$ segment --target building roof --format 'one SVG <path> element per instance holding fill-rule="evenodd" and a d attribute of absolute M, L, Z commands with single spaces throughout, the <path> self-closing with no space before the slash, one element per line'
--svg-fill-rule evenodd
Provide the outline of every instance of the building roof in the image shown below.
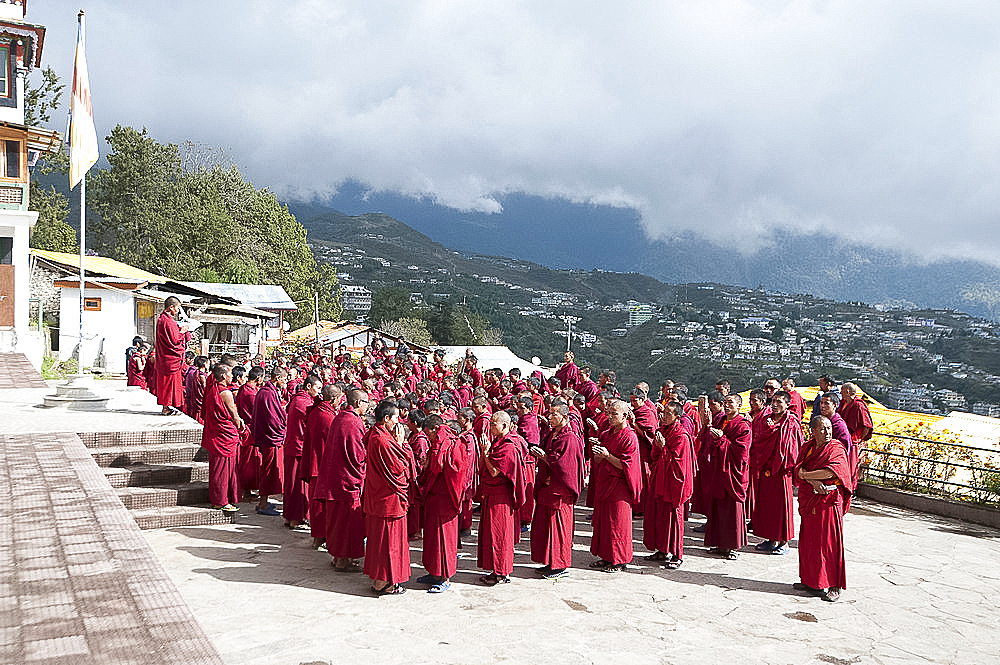
<path fill-rule="evenodd" d="M 244 304 L 260 309 L 270 310 L 293 311 L 299 309 L 280 285 L 238 284 L 184 281 L 179 283 L 195 289 L 221 297 L 234 299 Z"/>
<path fill-rule="evenodd" d="M 86 256 L 84 264 L 87 275 L 112 277 L 145 281 L 162 284 L 170 280 L 166 278 L 109 258 L 96 256 Z M 79 273 L 79 254 L 65 253 L 31 248 L 29 253 L 33 256 L 62 268 L 71 273 Z"/>

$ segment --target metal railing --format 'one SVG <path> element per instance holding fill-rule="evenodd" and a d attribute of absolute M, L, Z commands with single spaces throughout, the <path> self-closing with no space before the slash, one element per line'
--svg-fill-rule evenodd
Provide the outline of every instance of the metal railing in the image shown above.
<path fill-rule="evenodd" d="M 995 505 L 1000 503 L 1000 450 L 897 434 L 876 431 L 861 449 L 861 480 L 966 501 Z"/>

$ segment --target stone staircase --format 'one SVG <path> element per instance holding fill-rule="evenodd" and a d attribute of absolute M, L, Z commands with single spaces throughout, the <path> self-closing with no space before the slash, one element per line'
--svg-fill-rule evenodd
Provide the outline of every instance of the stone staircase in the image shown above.
<path fill-rule="evenodd" d="M 78 434 L 111 485 L 140 528 L 145 529 L 230 523 L 236 517 L 211 508 L 209 504 L 207 452 L 200 447 L 202 427 L 192 421 L 190 427 L 124 432 L 87 432 Z"/>

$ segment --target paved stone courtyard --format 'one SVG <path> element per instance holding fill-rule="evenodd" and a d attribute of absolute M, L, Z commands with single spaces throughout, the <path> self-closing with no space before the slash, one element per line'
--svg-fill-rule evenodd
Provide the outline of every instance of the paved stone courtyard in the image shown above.
<path fill-rule="evenodd" d="M 238 524 L 147 531 L 143 532 L 227 664 L 294 665 L 301 663 L 593 663 L 795 663 L 984 663 L 1000 663 L 1000 614 L 995 610 L 1000 591 L 1000 532 L 862 501 L 846 519 L 849 588 L 838 603 L 827 603 L 791 590 L 798 573 L 795 549 L 783 557 L 746 552 L 734 563 L 708 554 L 696 538 L 690 538 L 683 568 L 673 572 L 642 562 L 641 531 L 636 529 L 636 563 L 627 573 L 612 575 L 590 569 L 588 510 L 577 507 L 577 544 L 571 576 L 554 582 L 536 578 L 522 541 L 512 583 L 490 589 L 476 584 L 475 545 L 465 547 L 452 591 L 431 596 L 412 580 L 405 596 L 374 598 L 364 575 L 333 573 L 326 554 L 309 549 L 308 535 L 285 530 L 281 519 L 251 515 L 245 503 Z M 412 544 L 413 580 L 422 574 L 418 541 Z"/>

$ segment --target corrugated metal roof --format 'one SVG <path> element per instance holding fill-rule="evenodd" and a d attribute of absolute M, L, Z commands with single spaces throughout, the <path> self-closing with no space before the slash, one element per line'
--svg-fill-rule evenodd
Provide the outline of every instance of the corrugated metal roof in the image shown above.
<path fill-rule="evenodd" d="M 185 281 L 180 283 L 199 290 L 223 297 L 235 299 L 242 303 L 256 308 L 272 310 L 297 310 L 297 307 L 282 287 L 277 285 L 235 284 L 223 283 L 189 282 Z"/>
<path fill-rule="evenodd" d="M 130 279 L 160 283 L 167 282 L 168 278 L 145 271 L 109 258 L 96 256 L 85 256 L 85 270 L 88 275 L 101 275 L 126 279 Z M 32 248 L 29 252 L 34 256 L 65 268 L 70 272 L 79 272 L 79 254 L 74 254 L 36 249 Z"/>

